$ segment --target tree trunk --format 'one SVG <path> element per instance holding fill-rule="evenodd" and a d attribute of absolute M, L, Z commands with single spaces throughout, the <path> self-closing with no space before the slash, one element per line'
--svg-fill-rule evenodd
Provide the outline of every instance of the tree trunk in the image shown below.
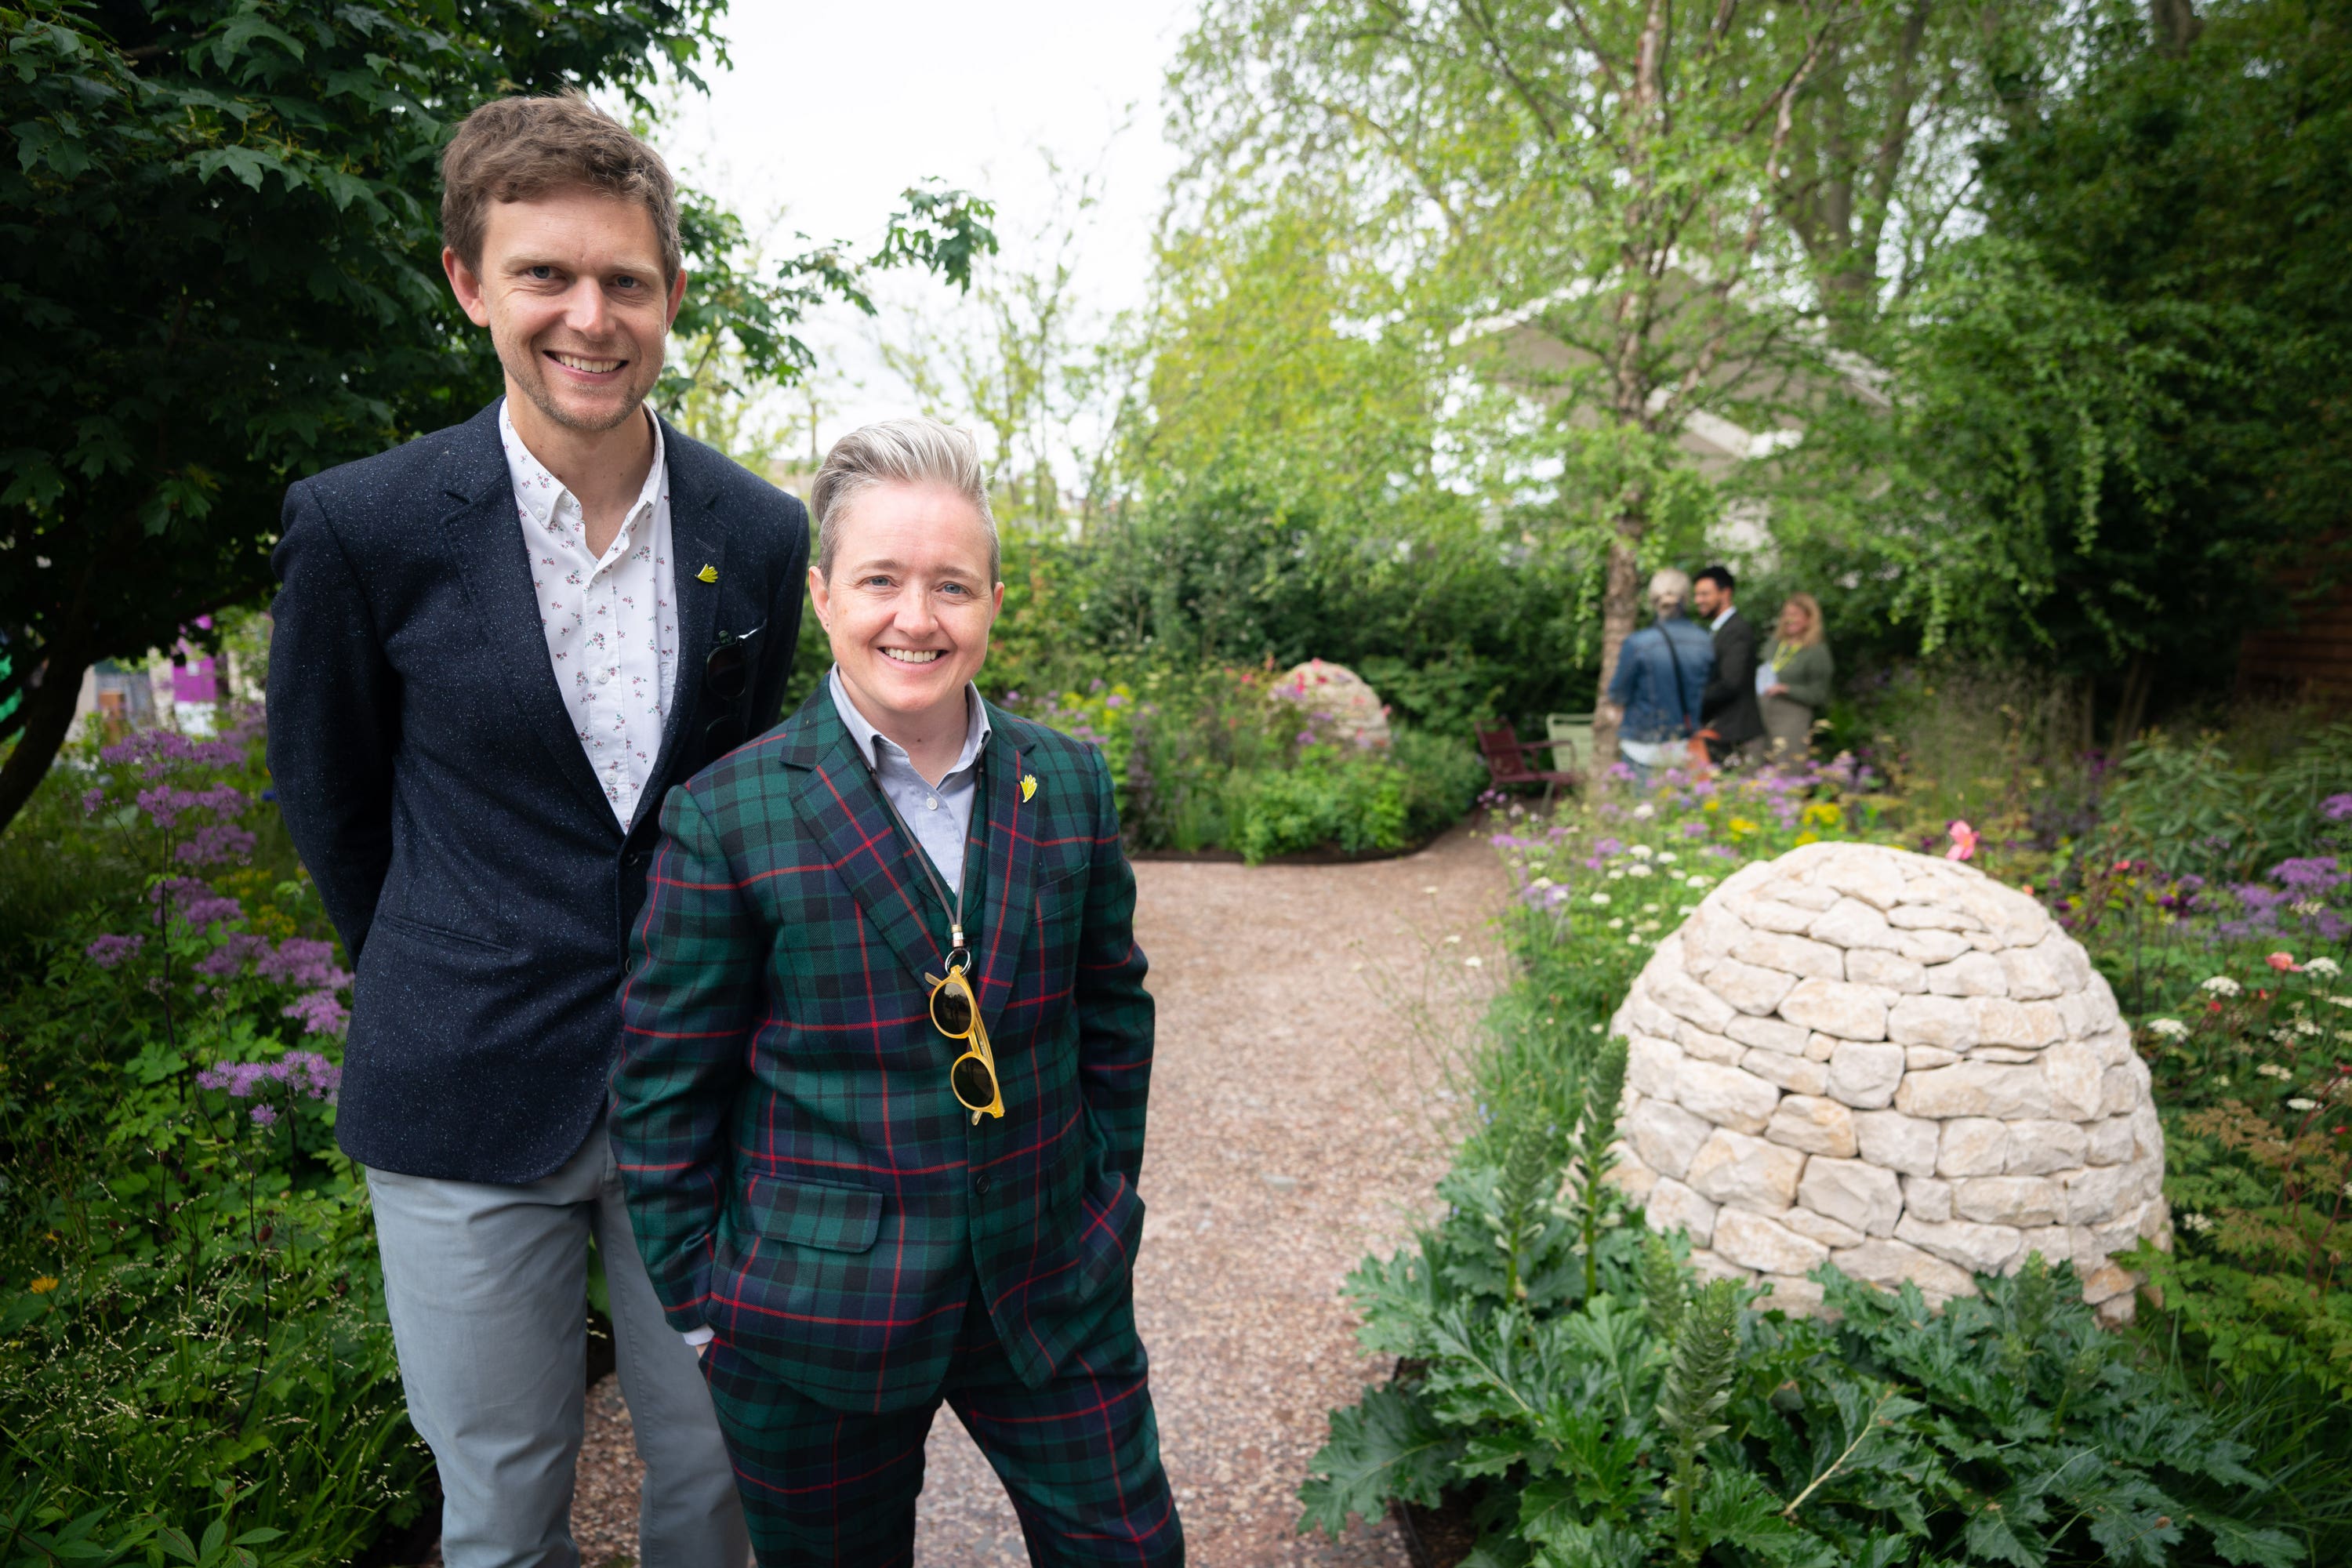
<path fill-rule="evenodd" d="M 2151 16 L 2158 47 L 2161 52 L 2174 58 L 2185 58 L 2191 45 L 2201 31 L 2202 24 L 2195 10 L 2193 0 L 2151 0 Z"/>
<path fill-rule="evenodd" d="M 1607 693 L 1615 672 L 1622 646 L 1634 627 L 1640 587 L 1635 551 L 1644 521 L 1638 510 L 1622 515 L 1610 544 L 1604 582 L 1601 671 L 1594 706 L 1592 770 L 1597 778 L 1618 760 L 1619 716 L 1608 704 Z"/>
<path fill-rule="evenodd" d="M 51 642 L 43 648 L 44 663 L 37 677 L 26 683 L 23 700 L 24 727 L 14 750 L 0 769 L 0 834 L 5 830 L 45 778 L 71 728 L 82 676 L 92 661 L 87 647 Z"/>
<path fill-rule="evenodd" d="M 2115 721 L 2111 749 L 2113 755 L 2118 759 L 2142 729 L 2153 682 L 2153 669 L 2147 654 L 2143 652 L 2135 655 L 2126 670 Z"/>

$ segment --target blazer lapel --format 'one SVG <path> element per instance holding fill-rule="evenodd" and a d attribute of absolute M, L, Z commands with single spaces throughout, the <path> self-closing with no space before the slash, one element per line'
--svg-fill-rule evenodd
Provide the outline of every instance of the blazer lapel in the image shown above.
<path fill-rule="evenodd" d="M 1021 956 L 1032 927 L 1036 801 L 1023 799 L 1021 782 L 1026 772 L 1025 763 L 1008 736 L 1008 718 L 1000 712 L 990 713 L 991 734 L 984 752 L 981 787 L 985 793 L 989 900 L 986 923 L 980 930 L 974 966 L 980 977 L 976 989 L 984 1023 L 994 1024 L 1013 994 Z"/>
<path fill-rule="evenodd" d="M 450 559 L 457 566 L 489 647 L 504 669 L 506 688 L 521 724 L 546 749 L 557 772 L 600 821 L 619 834 L 620 825 L 587 760 L 553 673 L 531 574 L 531 565 L 499 433 L 496 403 L 469 422 L 470 448 L 462 466 L 448 478 L 446 491 L 457 504 L 440 520 Z"/>
<path fill-rule="evenodd" d="M 836 873 L 911 976 L 944 973 L 945 953 L 931 928 L 937 900 L 916 857 L 921 852 L 898 832 L 869 769 L 858 756 L 855 741 L 835 710 L 828 683 L 822 682 L 791 721 L 780 752 L 781 763 L 793 773 L 792 790 L 796 814 L 810 828 L 826 864 Z"/>
<path fill-rule="evenodd" d="M 703 727 L 719 715 L 715 709 L 706 711 L 701 698 L 704 668 L 716 641 L 720 587 L 700 576 L 707 566 L 722 581 L 727 538 L 715 511 L 717 489 L 703 469 L 703 453 L 665 422 L 662 428 L 670 505 L 670 566 L 678 615 L 678 645 L 675 678 L 659 753 L 637 809 L 640 818 L 657 813 L 678 761 L 692 754 Z M 739 634 L 749 626 L 730 626 Z"/>

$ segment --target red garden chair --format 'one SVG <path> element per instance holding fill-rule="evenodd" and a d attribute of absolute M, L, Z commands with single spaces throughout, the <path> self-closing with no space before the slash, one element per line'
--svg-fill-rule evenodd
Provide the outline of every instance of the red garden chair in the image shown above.
<path fill-rule="evenodd" d="M 1507 724 L 1494 729 L 1473 726 L 1482 759 L 1489 771 L 1492 784 L 1498 790 L 1537 784 L 1545 786 L 1544 804 L 1549 806 L 1560 787 L 1575 788 L 1581 784 L 1581 776 L 1575 772 L 1531 766 L 1529 759 L 1552 750 L 1549 742 L 1520 742 L 1513 728 Z"/>

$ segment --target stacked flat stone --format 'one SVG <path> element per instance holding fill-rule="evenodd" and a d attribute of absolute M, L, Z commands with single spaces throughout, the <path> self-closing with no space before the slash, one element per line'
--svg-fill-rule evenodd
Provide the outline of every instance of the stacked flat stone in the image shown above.
<path fill-rule="evenodd" d="M 1386 709 L 1375 689 L 1349 668 L 1318 658 L 1302 663 L 1283 673 L 1269 688 L 1270 700 L 1287 702 L 1322 725 L 1328 739 L 1367 749 L 1386 750 L 1392 742 Z"/>
<path fill-rule="evenodd" d="M 1803 1309 L 1821 1295 L 1803 1275 L 1824 1261 L 1882 1287 L 1914 1281 L 1935 1304 L 1975 1291 L 1972 1273 L 2014 1272 L 2032 1253 L 2075 1264 L 2086 1298 L 2110 1324 L 2131 1317 L 2137 1279 L 2109 1259 L 2146 1237 L 2169 1247 L 2169 1216 L 2162 1195 L 2163 1139 L 2142 1063 L 2105 981 L 2035 901 L 1967 866 L 1880 846 L 1822 843 L 1743 868 L 1713 891 L 1654 951 L 1612 1024 L 1630 1044 L 1617 1183 L 1644 1205 L 1654 1229 L 1687 1229 L 1702 1270 L 1770 1282 L 1780 1303 Z"/>

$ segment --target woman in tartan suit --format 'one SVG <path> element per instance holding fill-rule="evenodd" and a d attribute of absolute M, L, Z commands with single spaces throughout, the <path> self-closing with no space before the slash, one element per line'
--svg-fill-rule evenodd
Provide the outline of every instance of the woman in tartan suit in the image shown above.
<path fill-rule="evenodd" d="M 836 665 L 799 713 L 671 794 L 624 997 L 625 1043 L 613 1078 L 613 1133 L 641 1250 L 670 1320 L 702 1352 L 762 1563 L 910 1563 L 925 1436 L 939 1405 L 950 1405 L 1005 1481 L 1035 1563 L 1181 1563 L 1181 1532 L 1162 1467 L 1130 1294 L 1154 1012 L 1132 931 L 1134 889 L 1100 752 L 982 702 L 973 684 L 1003 595 L 995 531 L 971 438 L 926 420 L 870 426 L 836 444 L 815 484 L 819 557 L 809 582 Z"/>

